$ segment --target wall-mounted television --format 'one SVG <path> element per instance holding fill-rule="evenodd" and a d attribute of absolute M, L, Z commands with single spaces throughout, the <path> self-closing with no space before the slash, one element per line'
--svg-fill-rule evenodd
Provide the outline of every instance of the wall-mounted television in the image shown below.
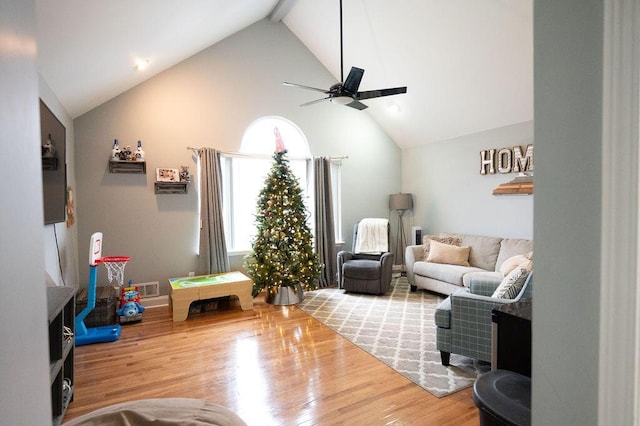
<path fill-rule="evenodd" d="M 66 184 L 66 130 L 64 126 L 51 111 L 44 102 L 40 100 L 41 145 L 42 159 L 43 193 L 44 215 L 44 224 L 51 224 L 65 221 L 66 207 L 66 195 L 67 191 Z"/>

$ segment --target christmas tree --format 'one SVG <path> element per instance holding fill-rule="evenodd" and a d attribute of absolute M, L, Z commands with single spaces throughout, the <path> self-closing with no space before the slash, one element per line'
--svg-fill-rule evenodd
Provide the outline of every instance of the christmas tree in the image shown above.
<path fill-rule="evenodd" d="M 273 131 L 276 136 L 276 150 L 270 172 L 265 179 L 265 185 L 258 197 L 256 218 L 257 232 L 252 242 L 252 252 L 245 266 L 253 280 L 253 296 L 255 297 L 265 288 L 272 289 L 282 287 L 295 287 L 299 285 L 305 290 L 317 289 L 317 279 L 322 267 L 312 246 L 312 234 L 306 221 L 308 216 L 303 201 L 302 191 L 296 177 L 290 169 L 285 148 L 277 128 Z"/>

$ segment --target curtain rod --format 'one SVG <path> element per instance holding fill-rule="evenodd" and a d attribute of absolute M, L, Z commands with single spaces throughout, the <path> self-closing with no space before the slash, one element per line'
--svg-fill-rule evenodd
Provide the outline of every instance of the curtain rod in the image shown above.
<path fill-rule="evenodd" d="M 271 155 L 261 154 L 250 154 L 233 152 L 229 152 L 219 151 L 222 155 L 230 157 L 250 158 L 271 158 Z M 334 161 L 338 161 L 350 158 L 347 156 L 341 156 L 339 157 L 328 157 L 329 160 Z M 299 160 L 309 160 L 314 157 L 290 157 L 290 159 Z M 187 146 L 186 150 L 190 150 L 197 153 L 201 148 L 196 148 Z"/>

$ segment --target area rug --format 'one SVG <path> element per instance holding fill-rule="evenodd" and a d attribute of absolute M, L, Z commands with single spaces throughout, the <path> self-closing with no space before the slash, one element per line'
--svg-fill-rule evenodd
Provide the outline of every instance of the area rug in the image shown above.
<path fill-rule="evenodd" d="M 490 369 L 490 364 L 452 354 L 449 368 L 441 364 L 440 353 L 436 350 L 434 312 L 443 297 L 420 290 L 414 293 L 410 292 L 406 277 L 400 277 L 393 280 L 391 289 L 383 296 L 346 293 L 342 289 L 328 288 L 305 292 L 305 299 L 296 305 L 307 313 L 435 396 L 442 397 L 471 386 L 477 377 Z"/>

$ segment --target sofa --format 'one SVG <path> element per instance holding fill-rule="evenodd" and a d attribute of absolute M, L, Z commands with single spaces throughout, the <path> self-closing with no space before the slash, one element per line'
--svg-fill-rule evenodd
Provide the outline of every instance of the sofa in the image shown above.
<path fill-rule="evenodd" d="M 504 277 L 501 268 L 506 261 L 517 255 L 525 255 L 533 251 L 533 240 L 460 234 L 444 233 L 439 235 L 428 235 L 424 236 L 422 245 L 415 245 L 407 246 L 405 252 L 406 272 L 407 278 L 413 292 L 420 288 L 442 294 L 450 295 L 462 288 L 469 288 L 474 281 L 478 281 L 490 285 L 498 286 Z M 428 250 L 434 240 L 434 247 L 448 249 L 451 245 L 462 248 L 456 254 L 459 258 L 454 259 L 455 264 L 449 262 L 446 257 L 434 258 L 435 250 Z M 465 262 L 464 255 L 469 255 Z M 431 261 L 427 261 L 431 253 Z"/>
<path fill-rule="evenodd" d="M 533 270 L 523 273 L 521 264 L 521 270 L 509 274 L 514 280 L 496 285 L 488 281 L 474 280 L 469 288 L 461 288 L 440 303 L 435 312 L 436 334 L 436 348 L 440 351 L 442 364 L 447 367 L 450 363 L 450 354 L 457 354 L 487 362 L 492 362 L 492 310 L 499 306 L 532 299 Z M 511 289 L 505 292 L 498 292 L 499 287 L 511 284 Z"/>

